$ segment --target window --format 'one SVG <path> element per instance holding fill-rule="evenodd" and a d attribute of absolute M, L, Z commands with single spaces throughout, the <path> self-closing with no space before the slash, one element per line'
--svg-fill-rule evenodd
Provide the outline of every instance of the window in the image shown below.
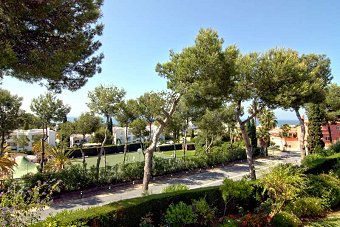
<path fill-rule="evenodd" d="M 340 126 L 336 126 L 336 130 L 339 131 L 340 131 Z"/>
<path fill-rule="evenodd" d="M 330 139 L 329 135 L 328 137 L 327 135 L 325 138 L 326 141 L 329 141 Z"/>

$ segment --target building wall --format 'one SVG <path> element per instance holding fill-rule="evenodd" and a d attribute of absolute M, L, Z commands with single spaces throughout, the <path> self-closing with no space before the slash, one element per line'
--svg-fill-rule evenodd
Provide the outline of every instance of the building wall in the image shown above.
<path fill-rule="evenodd" d="M 11 133 L 11 136 L 14 137 L 18 137 L 22 135 L 25 135 L 28 139 L 29 140 L 28 144 L 29 145 L 24 148 L 25 150 L 30 151 L 32 151 L 32 148 L 34 140 L 34 136 L 42 136 L 43 134 L 43 130 L 41 129 L 32 129 L 28 130 L 16 130 Z M 52 130 L 48 129 L 47 128 L 47 133 L 48 137 L 46 142 L 50 145 L 54 147 L 56 146 L 56 132 Z M 18 147 L 15 143 L 14 139 L 8 139 L 7 141 L 10 146 L 12 150 L 16 150 L 18 151 L 23 150 L 23 149 Z"/>
<path fill-rule="evenodd" d="M 332 136 L 332 142 L 335 143 L 338 141 L 340 142 L 340 122 L 335 123 L 337 124 L 331 124 L 330 127 L 331 132 Z M 323 136 L 322 140 L 325 142 L 325 147 L 327 148 L 331 145 L 330 140 L 329 133 L 327 125 L 323 125 L 325 126 L 322 126 L 322 130 Z"/>

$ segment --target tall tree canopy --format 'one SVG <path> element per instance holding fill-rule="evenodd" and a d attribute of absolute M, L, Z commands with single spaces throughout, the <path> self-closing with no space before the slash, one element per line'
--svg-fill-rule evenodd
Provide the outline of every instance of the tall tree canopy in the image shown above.
<path fill-rule="evenodd" d="M 60 122 L 64 120 L 71 109 L 68 105 L 64 105 L 62 101 L 63 100 L 58 99 L 53 93 L 49 92 L 44 95 L 40 95 L 38 98 L 34 98 L 31 103 L 30 107 L 32 111 L 33 112 L 40 118 L 43 123 L 43 136 L 41 140 L 42 146 L 41 145 L 42 150 L 41 159 L 41 169 L 39 170 L 43 171 L 43 170 L 45 159 L 44 154 L 45 156 L 45 148 L 44 143 L 47 139 L 48 135 L 44 133 L 47 132 L 47 126 L 51 124 L 53 122 Z"/>
<path fill-rule="evenodd" d="M 101 16 L 101 12 L 100 8 L 103 4 L 103 0 L 89 0 L 81 1 L 59 0 L 48 1 L 38 0 L 7 0 L 0 2 L 0 79 L 4 76 L 11 76 L 27 82 L 43 82 L 47 81 L 47 86 L 52 89 L 59 91 L 63 88 L 71 90 L 76 90 L 83 86 L 87 81 L 91 77 L 97 72 L 101 72 L 100 64 L 103 58 L 103 53 L 94 57 L 94 53 L 100 48 L 101 44 L 96 38 L 102 34 L 103 25 L 97 22 Z"/>
<path fill-rule="evenodd" d="M 286 109 L 293 109 L 300 122 L 301 127 L 300 150 L 302 159 L 306 156 L 305 146 L 305 132 L 304 119 L 300 116 L 299 109 L 308 103 L 321 103 L 325 98 L 325 88 L 332 78 L 330 67 L 330 61 L 326 56 L 313 54 L 303 55 L 300 56 L 296 51 L 289 49 L 272 49 L 267 52 L 262 59 L 260 66 L 262 74 L 261 80 L 258 81 L 258 84 L 266 88 L 263 92 L 265 101 L 270 102 L 274 105 Z"/>
<path fill-rule="evenodd" d="M 62 122 L 70 111 L 71 109 L 69 106 L 64 104 L 62 100 L 58 99 L 55 94 L 54 94 L 50 92 L 35 98 L 33 98 L 31 103 L 30 108 L 34 114 L 40 118 L 43 122 L 44 123 L 48 125 L 53 122 Z"/>
<path fill-rule="evenodd" d="M 11 95 L 9 91 L 0 88 L 0 155 L 3 153 L 6 135 L 7 137 L 11 131 L 17 128 L 18 124 L 18 119 L 22 102 L 22 97 L 18 97 L 17 95 Z"/>
<path fill-rule="evenodd" d="M 111 85 L 112 86 L 108 86 L 98 85 L 94 90 L 88 93 L 89 103 L 86 103 L 92 112 L 104 116 L 106 119 L 106 126 L 104 132 L 104 137 L 101 144 L 101 148 L 99 154 L 98 152 L 98 157 L 96 167 L 96 176 L 98 180 L 99 174 L 99 168 L 102 155 L 104 151 L 104 146 L 106 142 L 107 138 L 107 132 L 112 115 L 113 117 L 117 113 L 119 104 L 122 100 L 126 93 L 124 89 L 120 89 L 115 86 Z M 106 155 L 104 152 L 105 166 L 106 164 Z"/>

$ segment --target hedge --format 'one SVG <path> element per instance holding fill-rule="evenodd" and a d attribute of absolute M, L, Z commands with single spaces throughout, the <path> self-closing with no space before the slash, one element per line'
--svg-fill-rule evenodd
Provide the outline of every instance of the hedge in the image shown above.
<path fill-rule="evenodd" d="M 110 145 L 104 146 L 105 152 L 107 154 L 115 154 L 124 152 L 124 146 L 126 145 L 122 144 L 124 145 Z M 170 151 L 174 150 L 174 146 L 176 146 L 176 150 L 181 150 L 182 148 L 182 144 L 165 144 L 157 147 L 157 151 Z M 84 147 L 83 150 L 86 156 L 96 156 L 100 150 L 100 147 Z M 130 143 L 132 144 L 128 144 L 128 151 L 130 152 L 134 152 L 141 148 L 141 143 Z M 78 158 L 82 157 L 82 154 L 80 148 L 74 148 L 71 156 L 74 158 Z M 190 150 L 195 150 L 195 145 L 193 144 L 188 144 L 187 149 Z M 146 147 L 146 145 L 143 146 Z"/>
<path fill-rule="evenodd" d="M 310 156 L 309 158 L 307 155 L 306 160 L 304 160 L 302 164 L 306 169 L 305 173 L 308 174 L 314 174 L 327 173 L 333 169 L 333 168 L 340 159 L 340 153 L 336 153 L 332 155 L 327 157 L 323 157 L 314 155 L 315 156 L 311 155 Z"/>
<path fill-rule="evenodd" d="M 216 215 L 221 216 L 224 209 L 224 204 L 219 187 L 215 186 L 215 187 L 202 188 L 185 191 L 179 191 L 175 192 L 151 195 L 143 197 L 119 201 L 99 207 L 95 207 L 84 210 L 80 210 L 64 213 L 57 214 L 55 217 L 49 217 L 43 222 L 35 224 L 34 226 L 46 226 L 53 221 L 58 223 L 58 226 L 69 226 L 75 223 L 83 222 L 90 226 L 139 226 L 141 218 L 146 216 L 146 214 L 151 213 L 153 214 L 153 223 L 160 223 L 162 215 L 164 214 L 169 205 L 179 203 L 180 201 L 189 204 L 195 199 L 205 198 L 208 203 L 211 207 L 217 207 L 217 210 L 221 212 Z M 253 209 L 258 205 L 258 203 L 252 194 L 250 198 L 245 201 L 234 203 L 233 208 L 229 203 L 228 213 L 237 212 L 236 205 Z"/>

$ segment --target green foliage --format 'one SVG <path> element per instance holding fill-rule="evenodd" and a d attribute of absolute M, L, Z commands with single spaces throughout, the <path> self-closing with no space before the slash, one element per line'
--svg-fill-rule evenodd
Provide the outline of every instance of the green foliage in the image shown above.
<path fill-rule="evenodd" d="M 214 221 L 216 217 L 216 208 L 211 208 L 205 198 L 201 198 L 198 200 L 193 200 L 192 204 L 194 212 L 197 216 L 198 223 L 203 226 L 207 226 L 211 225 Z"/>
<path fill-rule="evenodd" d="M 329 150 L 331 150 L 335 152 L 336 153 L 340 153 L 340 141 L 335 142 L 337 143 L 332 144 L 329 148 Z"/>
<path fill-rule="evenodd" d="M 298 217 L 311 217 L 318 216 L 322 215 L 325 211 L 325 210 L 322 204 L 323 202 L 321 198 L 309 197 L 301 197 L 290 203 L 285 207 L 285 211 L 291 212 L 292 213 Z"/>
<path fill-rule="evenodd" d="M 249 137 L 253 148 L 256 148 L 257 146 L 257 142 L 256 129 L 255 120 L 253 119 L 249 121 L 248 121 L 246 125 L 247 130 L 248 134 Z"/>
<path fill-rule="evenodd" d="M 5 145 L 5 136 L 7 137 L 10 133 L 13 130 L 17 128 L 18 124 L 18 118 L 20 113 L 20 109 L 22 102 L 22 97 L 18 97 L 17 95 L 11 95 L 9 91 L 0 88 L 0 142 L 0 155 L 2 154 L 5 148 L 4 143 Z M 0 73 L 1 71 L 1 65 L 0 67 Z"/>
<path fill-rule="evenodd" d="M 67 88 L 71 90 L 76 90 L 83 86 L 87 81 L 91 77 L 102 70 L 99 66 L 104 55 L 92 56 L 100 48 L 101 44 L 96 38 L 102 34 L 103 26 L 97 22 L 101 16 L 101 12 L 100 7 L 104 4 L 102 0 L 79 1 L 81 2 L 72 1 L 65 3 L 65 1 L 25 1 L 20 4 L 15 1 L 2 1 L 0 7 L 0 20 L 4 22 L 0 34 L 1 39 L 0 46 L 0 75 L 11 76 L 30 83 L 37 82 L 47 82 L 49 88 L 59 91 L 63 88 Z"/>
<path fill-rule="evenodd" d="M 286 203 L 290 201 L 294 200 L 300 195 L 304 188 L 305 183 L 305 178 L 299 169 L 290 164 L 281 165 L 282 164 L 270 170 L 270 173 L 265 174 L 259 181 L 262 186 L 263 186 L 264 190 L 273 201 L 272 208 L 270 216 L 273 217 L 276 213 L 280 212 Z"/>
<path fill-rule="evenodd" d="M 297 227 L 301 226 L 302 223 L 298 217 L 293 214 L 283 211 L 276 214 L 271 221 L 272 226 L 275 227 Z"/>
<path fill-rule="evenodd" d="M 223 182 L 223 184 L 220 188 L 222 193 L 222 197 L 226 204 L 234 200 L 244 200 L 248 198 L 252 193 L 253 192 L 253 188 L 252 183 L 246 180 L 247 179 L 242 179 L 239 181 L 234 181 L 230 179 L 226 178 Z"/>
<path fill-rule="evenodd" d="M 309 175 L 308 178 L 306 187 L 305 191 L 308 196 L 310 197 L 314 197 L 321 198 L 323 201 L 322 205 L 323 204 L 325 208 L 333 208 L 337 207 L 340 203 L 340 180 L 337 178 L 330 175 L 322 174 L 320 175 Z"/>
<path fill-rule="evenodd" d="M 193 212 L 192 207 L 191 205 L 188 205 L 182 202 L 178 202 L 180 203 L 173 205 L 175 204 L 170 205 L 168 209 L 167 208 L 166 213 L 164 216 L 165 222 L 168 224 L 176 226 L 181 226 L 187 224 L 192 224 L 196 222 L 197 220 L 197 215 Z"/>
<path fill-rule="evenodd" d="M 162 189 L 162 193 L 166 193 L 170 192 L 181 191 L 189 190 L 189 187 L 187 185 L 181 184 L 172 184 L 174 185 L 169 185 L 165 187 Z"/>
<path fill-rule="evenodd" d="M 61 226 L 66 226 L 76 222 L 84 222 L 88 225 L 93 226 L 139 226 L 141 218 L 146 217 L 148 213 L 154 214 L 152 218 L 153 224 L 161 223 L 161 216 L 164 214 L 171 204 L 177 204 L 180 202 L 190 204 L 193 200 L 197 200 L 201 198 L 205 198 L 208 204 L 212 207 L 222 208 L 224 204 L 221 204 L 221 194 L 218 187 L 210 187 L 208 188 L 196 189 L 188 191 L 182 191 L 170 193 L 158 194 L 115 202 L 104 206 L 90 208 L 86 210 L 79 210 L 57 215 L 49 218 L 44 222 L 36 224 L 36 226 L 40 226 L 45 222 L 57 221 Z M 192 210 L 188 212 L 193 213 Z"/>
<path fill-rule="evenodd" d="M 302 162 L 303 167 L 307 168 L 306 169 L 305 172 L 311 174 L 327 173 L 331 171 L 340 158 L 340 153 L 336 153 L 334 154 L 329 156 L 313 155 L 309 155 L 312 157 L 308 157 L 307 155 L 307 160 Z M 326 152 L 328 153 L 332 153 L 334 151 L 330 150 Z"/>
<path fill-rule="evenodd" d="M 306 105 L 306 109 L 308 118 L 308 136 L 307 140 L 308 146 L 310 153 L 317 153 L 322 149 L 323 149 L 325 145 L 323 141 L 322 140 L 323 135 L 321 129 L 322 125 L 325 121 L 326 115 L 325 117 L 325 112 L 323 107 L 321 107 L 321 104 L 308 104 L 310 105 Z"/>
<path fill-rule="evenodd" d="M 0 207 L 0 222 L 1 226 L 27 226 L 39 220 L 39 212 L 44 209 L 45 206 L 49 204 L 50 199 L 53 192 L 58 189 L 58 182 L 53 184 L 39 183 L 33 187 L 28 190 L 16 182 L 12 182 L 12 184 L 3 192 L 1 196 Z"/>
<path fill-rule="evenodd" d="M 31 103 L 30 108 L 44 123 L 49 124 L 52 122 L 59 122 L 63 121 L 71 109 L 68 105 L 63 104 L 63 101 L 57 98 L 55 94 L 49 92 L 44 95 L 41 95 L 37 98 L 33 98 Z"/>

